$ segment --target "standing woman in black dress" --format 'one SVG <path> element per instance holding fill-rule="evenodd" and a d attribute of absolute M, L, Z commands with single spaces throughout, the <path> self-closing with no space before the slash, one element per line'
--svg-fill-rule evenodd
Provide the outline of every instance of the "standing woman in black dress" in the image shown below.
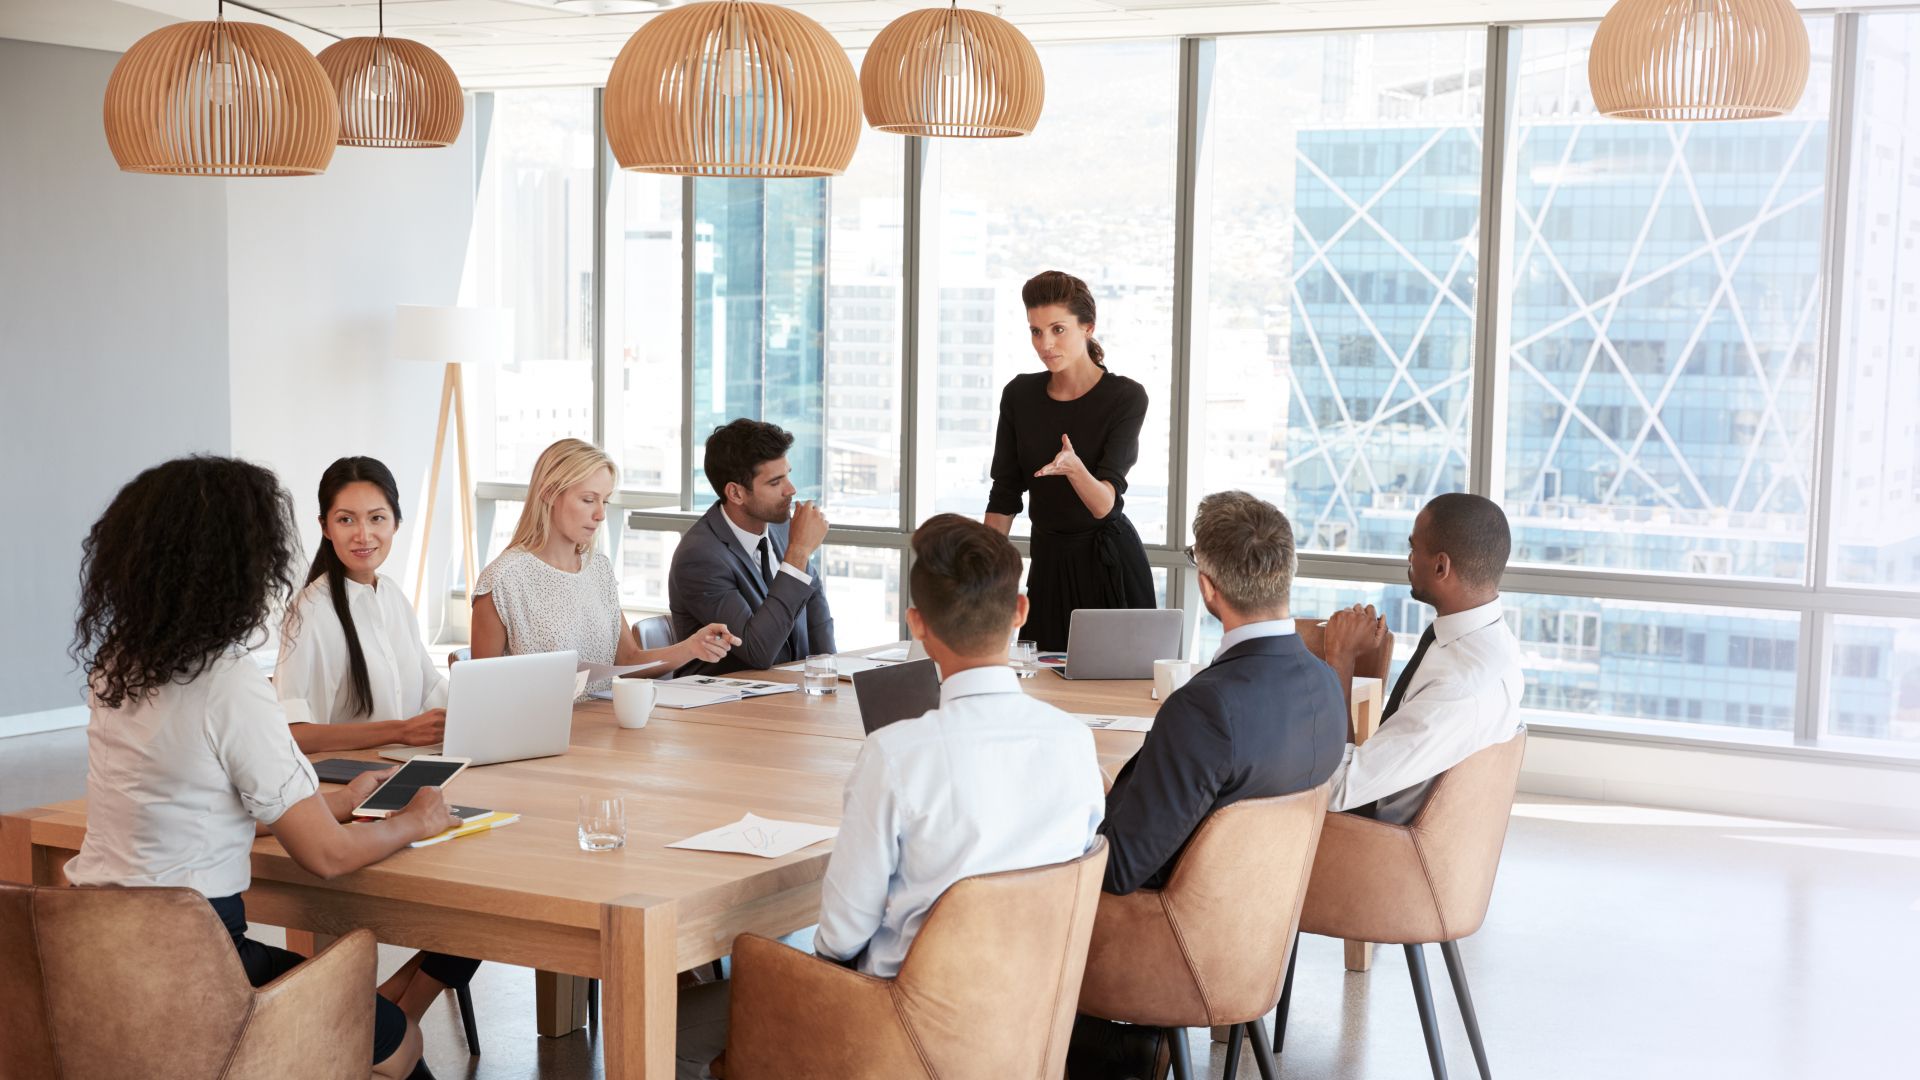
<path fill-rule="evenodd" d="M 1096 304 L 1085 281 L 1061 271 L 1047 271 L 1029 280 L 1022 289 L 1033 347 L 1046 370 L 1017 376 L 1003 390 L 991 474 L 992 484 L 984 522 L 1006 534 L 1022 508 L 1022 492 L 1031 494 L 1031 567 L 1026 585 L 1031 610 L 1023 634 L 1048 652 L 1066 649 L 1071 612 L 1078 608 L 1152 608 L 1158 606 L 1143 543 L 1122 509 L 1128 471 L 1138 459 L 1138 438 L 1148 405 L 1147 393 L 1137 382 L 1106 370 L 1103 350 L 1094 339 Z"/>

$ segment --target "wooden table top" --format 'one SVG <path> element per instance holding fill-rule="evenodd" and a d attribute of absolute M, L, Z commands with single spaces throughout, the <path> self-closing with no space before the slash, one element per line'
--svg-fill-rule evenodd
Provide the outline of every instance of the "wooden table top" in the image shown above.
<path fill-rule="evenodd" d="M 271 836 L 256 841 L 254 877 L 424 904 L 486 911 L 563 926 L 598 928 L 602 904 L 638 899 L 674 899 L 682 918 L 743 905 L 823 876 L 831 841 L 776 859 L 670 849 L 664 845 L 755 813 L 764 817 L 832 824 L 840 819 L 842 788 L 864 738 L 850 682 L 833 695 L 812 698 L 799 692 L 681 711 L 658 709 L 646 728 L 619 729 L 607 702 L 576 705 L 570 752 L 560 756 L 471 768 L 449 790 L 450 801 L 519 813 L 518 823 L 426 848 L 408 849 L 354 874 L 323 882 L 302 871 Z M 1150 681 L 1080 682 L 1042 670 L 1023 687 L 1034 696 L 1071 712 L 1151 716 Z M 576 838 L 577 796 L 592 791 L 618 792 L 626 797 L 628 838 L 624 849 L 605 853 L 582 852 Z M 35 843 L 77 848 L 85 826 L 85 802 L 80 800 L 28 811 Z M 1140 733 L 1095 730 L 1101 765 L 1111 775 L 1140 746 Z M 771 672 L 753 677 L 797 682 L 796 673 Z M 375 759 L 376 751 L 316 755 Z"/>

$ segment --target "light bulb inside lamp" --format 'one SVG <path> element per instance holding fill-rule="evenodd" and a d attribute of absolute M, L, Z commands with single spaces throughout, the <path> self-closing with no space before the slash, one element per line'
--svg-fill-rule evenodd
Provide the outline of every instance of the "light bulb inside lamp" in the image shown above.
<path fill-rule="evenodd" d="M 360 91 L 362 98 L 377 99 L 390 96 L 393 91 L 394 81 L 392 68 L 384 62 L 377 62 L 367 70 L 361 82 Z"/>
<path fill-rule="evenodd" d="M 209 103 L 216 107 L 228 107 L 235 103 L 236 91 L 236 83 L 234 65 L 228 62 L 211 63 L 207 90 Z"/>
<path fill-rule="evenodd" d="M 966 54 L 963 45 L 958 41 L 946 41 L 941 47 L 941 76 L 947 79 L 959 79 L 964 74 L 966 66 Z"/>
<path fill-rule="evenodd" d="M 717 88 L 721 94 L 730 97 L 742 96 L 748 92 L 748 60 L 746 50 L 741 48 L 728 48 L 723 50 L 719 58 L 719 69 L 717 73 Z"/>
<path fill-rule="evenodd" d="M 1696 0 L 1692 12 L 1689 16 L 1687 29 L 1688 47 L 1696 53 L 1706 51 L 1713 45 L 1714 13 L 1712 0 Z"/>

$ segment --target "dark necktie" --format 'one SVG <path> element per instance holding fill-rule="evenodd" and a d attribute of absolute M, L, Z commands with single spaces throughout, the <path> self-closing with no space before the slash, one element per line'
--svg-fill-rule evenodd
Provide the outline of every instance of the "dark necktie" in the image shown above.
<path fill-rule="evenodd" d="M 1434 627 L 1430 624 L 1420 637 L 1415 651 L 1400 674 L 1393 687 L 1382 713 L 1381 721 L 1382 725 L 1396 712 L 1406 692 L 1414 673 L 1435 640 Z"/>
<path fill-rule="evenodd" d="M 763 576 L 763 583 L 770 592 L 773 581 L 773 569 L 770 557 L 770 546 L 769 537 L 763 534 L 758 542 L 759 563 Z"/>

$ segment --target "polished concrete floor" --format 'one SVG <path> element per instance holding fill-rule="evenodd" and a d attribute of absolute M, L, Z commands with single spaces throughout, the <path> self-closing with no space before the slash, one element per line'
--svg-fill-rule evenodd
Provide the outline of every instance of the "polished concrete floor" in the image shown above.
<path fill-rule="evenodd" d="M 1495 1075 L 1513 1080 L 1700 1080 L 1913 1080 L 1920 1072 L 1914 1028 L 1920 1001 L 1920 836 L 1525 796 L 1517 806 L 1487 924 L 1461 945 Z M 1370 974 L 1345 973 L 1337 942 L 1304 939 L 1281 1075 L 1324 1080 L 1429 1076 L 1402 951 L 1381 948 Z M 600 1075 L 598 1050 L 588 1033 L 543 1040 L 533 1033 L 533 976 L 524 969 L 486 964 L 474 985 L 484 1053 L 469 1058 L 451 1001 L 435 1007 L 425 1022 L 429 1063 L 441 1078 L 586 1078 Z M 0 809 L 73 797 L 84 774 L 84 740 L 64 732 L 0 741 Z M 1428 949 L 1451 1075 L 1472 1078 L 1475 1067 L 1437 949 Z M 1196 1057 L 1220 1074 L 1220 1050 L 1191 1032 Z M 383 969 L 405 955 L 385 948 Z M 1240 1076 L 1258 1075 L 1244 1056 Z"/>

